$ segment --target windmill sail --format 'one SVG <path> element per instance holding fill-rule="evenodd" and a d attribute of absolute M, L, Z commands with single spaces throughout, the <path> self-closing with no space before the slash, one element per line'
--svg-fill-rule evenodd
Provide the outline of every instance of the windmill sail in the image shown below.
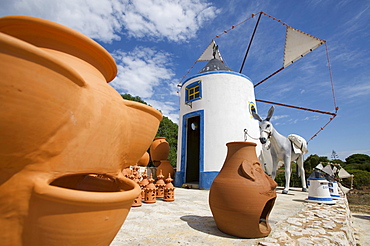
<path fill-rule="evenodd" d="M 198 61 L 208 61 L 214 59 L 214 58 L 219 60 L 222 61 L 223 61 L 222 57 L 218 49 L 218 46 L 214 40 L 212 40 L 212 41 L 208 46 L 197 60 Z"/>
<path fill-rule="evenodd" d="M 341 189 L 344 194 L 347 194 L 351 189 L 348 188 L 344 186 L 340 183 L 338 183 L 339 188 Z"/>
<path fill-rule="evenodd" d="M 321 40 L 315 37 L 301 31 L 293 28 L 287 25 L 286 32 L 286 37 L 284 54 L 284 58 L 283 67 L 285 68 L 305 55 L 310 52 L 317 48 L 325 42 L 324 40 Z"/>
<path fill-rule="evenodd" d="M 322 170 L 323 168 L 323 166 L 320 162 L 315 168 L 319 170 Z"/>
<path fill-rule="evenodd" d="M 327 165 L 321 170 L 331 176 L 335 175 L 334 174 L 332 170 L 330 165 L 329 164 Z"/>
<path fill-rule="evenodd" d="M 347 178 L 352 177 L 354 176 L 350 174 L 343 168 L 341 168 L 338 174 L 338 177 L 341 178 Z"/>

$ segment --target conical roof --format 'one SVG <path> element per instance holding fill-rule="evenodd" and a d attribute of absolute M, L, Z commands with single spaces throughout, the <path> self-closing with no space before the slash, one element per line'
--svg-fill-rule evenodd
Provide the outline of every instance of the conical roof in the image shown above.
<path fill-rule="evenodd" d="M 233 71 L 230 68 L 221 61 L 217 59 L 213 58 L 215 59 L 210 60 L 203 68 L 198 74 L 199 74 L 212 71 Z"/>

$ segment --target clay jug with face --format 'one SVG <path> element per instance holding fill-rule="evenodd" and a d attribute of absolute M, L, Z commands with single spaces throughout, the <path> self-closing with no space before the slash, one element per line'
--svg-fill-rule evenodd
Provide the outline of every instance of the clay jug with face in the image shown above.
<path fill-rule="evenodd" d="M 126 217 L 133 200 L 140 192 L 140 188 L 132 181 L 123 177 L 121 170 L 131 165 L 135 165 L 150 145 L 159 125 L 162 116 L 160 112 L 146 105 L 124 100 L 108 83 L 116 76 L 117 70 L 115 62 L 108 52 L 96 42 L 78 32 L 59 24 L 37 18 L 21 16 L 0 17 L 0 103 L 2 108 L 0 115 L 0 220 L 3 231 L 0 235 L 1 245 L 65 245 L 71 242 L 75 245 L 90 244 L 110 244 Z"/>
<path fill-rule="evenodd" d="M 210 190 L 209 199 L 209 204 L 217 226 L 224 233 L 238 237 L 245 238 L 254 238 L 265 237 L 270 233 L 271 229 L 268 223 L 268 217 L 273 207 L 276 197 L 276 193 L 275 189 L 277 185 L 269 176 L 265 174 L 256 156 L 255 143 L 247 142 L 231 142 L 227 144 L 228 150 L 226 159 L 220 172 L 213 182 Z"/>

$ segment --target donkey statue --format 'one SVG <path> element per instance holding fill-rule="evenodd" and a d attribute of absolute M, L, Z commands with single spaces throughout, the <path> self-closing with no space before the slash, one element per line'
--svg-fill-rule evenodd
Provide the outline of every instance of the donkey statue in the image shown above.
<path fill-rule="evenodd" d="M 257 113 L 253 112 L 253 117 L 261 123 L 259 123 L 260 129 L 260 142 L 265 145 L 268 150 L 270 147 L 270 152 L 272 157 L 273 167 L 271 177 L 275 180 L 277 169 L 281 167 L 285 163 L 285 179 L 286 181 L 284 190 L 282 192 L 283 194 L 287 194 L 289 190 L 290 183 L 291 169 L 291 162 L 296 161 L 298 168 L 298 174 L 301 178 L 302 184 L 302 191 L 307 191 L 304 168 L 303 163 L 303 155 L 308 152 L 307 148 L 307 144 L 305 140 L 301 137 L 297 135 L 292 134 L 286 137 L 277 132 L 273 126 L 270 121 L 274 111 L 274 105 L 269 109 L 267 118 L 263 120 L 261 118 Z"/>

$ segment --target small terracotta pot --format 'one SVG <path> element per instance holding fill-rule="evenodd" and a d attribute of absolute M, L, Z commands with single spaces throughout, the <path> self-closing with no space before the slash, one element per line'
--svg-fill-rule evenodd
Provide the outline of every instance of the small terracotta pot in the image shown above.
<path fill-rule="evenodd" d="M 271 229 L 267 221 L 270 212 L 274 204 L 276 197 L 276 193 L 275 189 L 277 184 L 269 176 L 265 174 L 256 156 L 255 143 L 245 142 L 231 142 L 227 144 L 228 150 L 226 159 L 222 168 L 212 184 L 209 196 L 209 204 L 217 226 L 221 231 L 227 234 L 243 238 L 254 238 L 265 237 L 270 233 Z"/>
<path fill-rule="evenodd" d="M 170 147 L 165 137 L 156 137 L 154 141 L 152 143 L 150 149 L 150 153 L 151 159 L 153 162 L 154 166 L 157 166 L 161 163 L 158 161 L 163 160 L 167 160 L 169 155 Z"/>
<path fill-rule="evenodd" d="M 169 173 L 172 176 L 174 176 L 174 169 L 171 164 L 169 160 L 160 160 L 160 164 L 157 168 L 156 173 L 157 178 L 160 173 L 162 170 L 162 174 L 164 177 L 168 177 Z"/>
<path fill-rule="evenodd" d="M 156 203 L 156 191 L 157 189 L 155 185 L 154 186 L 154 181 L 155 181 L 152 176 L 152 174 L 151 174 L 149 179 L 148 180 L 149 184 L 144 188 L 144 198 L 143 202 L 148 203 Z"/>
<path fill-rule="evenodd" d="M 150 158 L 149 153 L 147 152 L 145 152 L 141 158 L 139 160 L 137 164 L 139 166 L 146 167 L 148 165 Z"/>

